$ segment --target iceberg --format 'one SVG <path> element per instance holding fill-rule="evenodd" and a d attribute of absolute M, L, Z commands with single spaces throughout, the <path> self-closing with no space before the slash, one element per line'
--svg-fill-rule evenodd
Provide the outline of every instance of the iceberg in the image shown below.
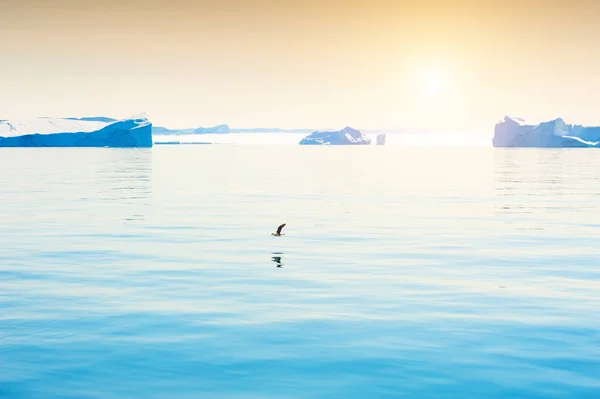
<path fill-rule="evenodd" d="M 386 134 L 385 134 L 381 133 L 383 134 L 378 134 L 376 137 L 376 145 L 385 145 L 386 143 Z"/>
<path fill-rule="evenodd" d="M 71 118 L 59 118 L 41 117 L 22 121 L 0 120 L 0 147 L 152 147 L 152 125 L 147 118 L 134 118 L 119 120 L 103 117 Z"/>
<path fill-rule="evenodd" d="M 165 127 L 159 126 L 153 126 L 152 129 L 152 134 L 154 135 L 173 134 L 179 134 L 180 132 L 175 130 L 169 129 Z"/>
<path fill-rule="evenodd" d="M 177 135 L 186 134 L 224 134 L 232 132 L 227 124 L 223 124 L 215 126 L 211 127 L 185 128 L 183 129 L 173 129 L 160 126 L 154 126 L 152 129 L 152 133 L 156 135 L 168 135 L 173 134 Z"/>
<path fill-rule="evenodd" d="M 221 134 L 226 133 L 230 133 L 230 129 L 228 125 L 224 124 L 220 125 L 219 125 L 212 127 L 204 127 L 196 128 L 194 132 L 196 134 L 202 134 L 217 133 Z"/>
<path fill-rule="evenodd" d="M 339 131 L 316 131 L 307 136 L 298 143 L 301 145 L 370 145 L 371 140 L 358 130 L 348 127 L 346 127 Z"/>
<path fill-rule="evenodd" d="M 600 147 L 600 127 L 586 127 L 579 125 L 574 125 L 566 124 L 562 118 L 537 124 L 528 124 L 522 119 L 505 116 L 504 120 L 496 124 L 494 133 L 493 142 L 494 147 L 530 147 L 553 148 Z"/>

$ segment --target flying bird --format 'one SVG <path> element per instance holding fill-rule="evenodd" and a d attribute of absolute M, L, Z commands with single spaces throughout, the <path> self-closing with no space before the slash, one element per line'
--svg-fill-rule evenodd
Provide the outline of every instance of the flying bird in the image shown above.
<path fill-rule="evenodd" d="M 284 235 L 286 234 L 282 233 L 282 229 L 283 229 L 285 225 L 286 227 L 286 223 L 280 225 L 275 233 L 271 233 L 271 235 L 275 236 L 279 236 Z"/>

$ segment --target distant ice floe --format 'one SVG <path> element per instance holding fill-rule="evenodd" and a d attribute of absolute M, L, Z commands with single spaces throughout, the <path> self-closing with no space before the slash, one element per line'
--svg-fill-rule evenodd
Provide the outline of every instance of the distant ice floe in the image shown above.
<path fill-rule="evenodd" d="M 496 124 L 494 133 L 493 142 L 494 147 L 531 147 L 554 148 L 591 147 L 598 147 L 600 143 L 600 127 L 586 127 L 579 125 L 574 125 L 566 124 L 562 118 L 560 118 L 550 121 L 536 124 L 528 123 L 522 119 L 505 116 L 504 120 Z"/>
<path fill-rule="evenodd" d="M 376 145 L 385 145 L 386 143 L 386 134 L 378 134 L 376 137 Z"/>
<path fill-rule="evenodd" d="M 210 127 L 186 128 L 182 129 L 178 129 L 170 128 L 159 126 L 153 126 L 152 131 L 153 135 L 173 135 L 206 134 L 226 134 L 231 132 L 229 126 L 225 124 Z"/>
<path fill-rule="evenodd" d="M 339 131 L 317 131 L 312 133 L 301 140 L 298 144 L 305 145 L 370 145 L 372 140 L 359 131 L 350 127 L 346 127 Z"/>
<path fill-rule="evenodd" d="M 25 120 L 0 120 L 0 147 L 152 147 L 152 125 L 146 117 L 117 120 L 105 117 L 67 118 L 38 117 Z"/>

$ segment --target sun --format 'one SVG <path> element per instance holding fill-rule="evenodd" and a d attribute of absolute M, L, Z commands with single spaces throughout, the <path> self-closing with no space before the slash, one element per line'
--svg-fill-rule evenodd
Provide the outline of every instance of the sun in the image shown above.
<path fill-rule="evenodd" d="M 446 76 L 442 70 L 435 68 L 429 68 L 423 71 L 423 88 L 426 94 L 430 96 L 439 96 L 446 90 L 447 80 Z"/>

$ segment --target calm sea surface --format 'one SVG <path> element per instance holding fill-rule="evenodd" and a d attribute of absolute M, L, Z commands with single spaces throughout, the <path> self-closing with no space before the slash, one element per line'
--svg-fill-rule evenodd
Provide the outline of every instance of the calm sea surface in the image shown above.
<path fill-rule="evenodd" d="M 600 398 L 600 151 L 592 149 L 423 148 L 396 146 L 342 147 L 191 145 L 132 149 L 0 149 L 0 398 L 345 398 Z M 283 238 L 269 235 L 282 222 L 287 222 Z"/>

